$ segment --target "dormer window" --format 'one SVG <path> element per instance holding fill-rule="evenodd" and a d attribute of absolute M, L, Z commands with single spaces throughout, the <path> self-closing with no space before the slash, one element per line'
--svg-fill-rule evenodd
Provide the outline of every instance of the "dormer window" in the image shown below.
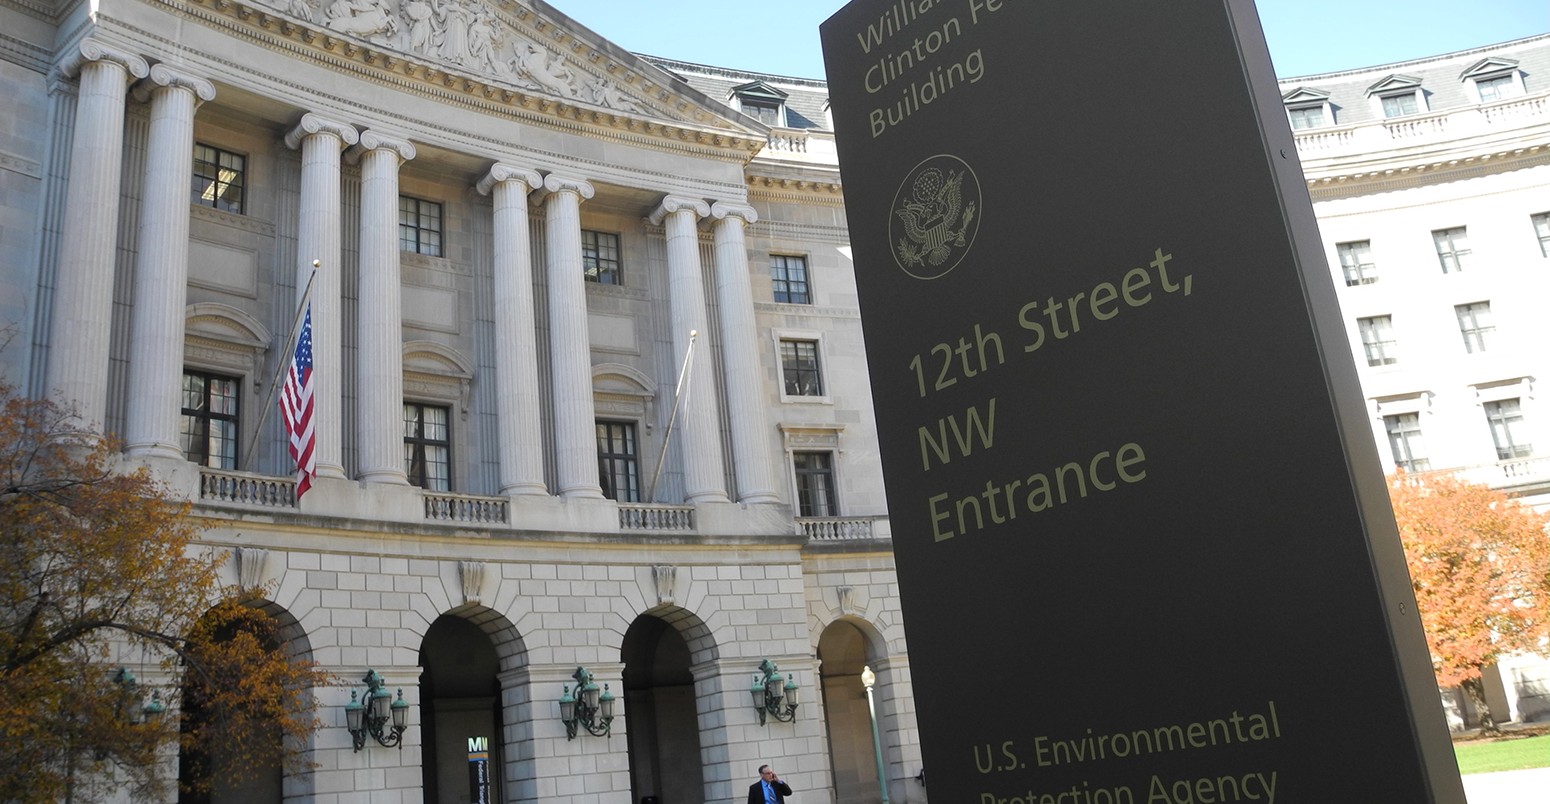
<path fill-rule="evenodd" d="M 1283 101 L 1293 130 L 1297 131 L 1322 127 L 1334 124 L 1334 111 L 1329 101 L 1329 92 L 1307 88 L 1299 88 L 1283 96 Z"/>
<path fill-rule="evenodd" d="M 731 98 L 742 113 L 770 127 L 786 127 L 785 104 L 789 94 L 762 81 L 757 81 L 735 87 L 731 91 Z"/>
<path fill-rule="evenodd" d="M 1369 88 L 1367 94 L 1378 105 L 1382 117 L 1386 119 L 1418 114 L 1427 111 L 1426 97 L 1419 78 L 1402 75 L 1391 75 Z"/>
<path fill-rule="evenodd" d="M 1524 94 L 1524 89 L 1517 60 L 1494 58 L 1481 59 L 1465 71 L 1459 76 L 1465 84 L 1472 86 L 1474 95 L 1480 103 L 1490 103 Z"/>

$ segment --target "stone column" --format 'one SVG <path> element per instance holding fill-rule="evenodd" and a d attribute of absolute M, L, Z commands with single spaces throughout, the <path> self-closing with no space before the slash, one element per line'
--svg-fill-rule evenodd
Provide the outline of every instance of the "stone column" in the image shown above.
<path fill-rule="evenodd" d="M 66 74 L 79 74 L 79 89 L 61 241 L 54 283 L 47 390 L 53 400 L 75 406 L 84 424 L 98 429 L 105 423 L 115 261 L 117 241 L 126 91 L 130 78 L 144 78 L 150 69 L 142 57 L 116 50 L 90 37 L 80 43 L 79 52 L 63 68 Z"/>
<path fill-rule="evenodd" d="M 546 495 L 548 491 L 544 481 L 533 286 L 527 193 L 541 186 L 542 180 L 535 171 L 498 163 L 476 185 L 479 193 L 494 196 L 494 271 L 495 347 L 501 492 L 505 495 Z"/>
<path fill-rule="evenodd" d="M 360 160 L 361 190 L 358 305 L 357 396 L 358 479 L 368 483 L 408 484 L 403 452 L 403 396 L 401 288 L 398 227 L 399 165 L 415 157 L 416 149 L 409 141 L 370 129 L 360 135 L 359 150 L 351 153 Z"/>
<path fill-rule="evenodd" d="M 556 486 L 561 497 L 603 497 L 599 483 L 586 300 L 580 238 L 580 203 L 594 195 L 593 186 L 584 180 L 551 174 L 544 179 L 546 218 L 545 224 L 554 428 L 557 473 Z"/>
<path fill-rule="evenodd" d="M 720 438 L 720 418 L 709 341 L 697 228 L 697 220 L 710 214 L 709 205 L 700 200 L 668 196 L 649 217 L 653 225 L 665 225 L 672 335 L 675 365 L 681 365 L 691 345 L 691 335 L 697 333 L 692 364 L 679 400 L 679 424 L 676 429 L 684 473 L 686 503 L 726 502 L 725 477 Z"/>
<path fill-rule="evenodd" d="M 179 432 L 188 256 L 194 113 L 198 103 L 214 98 L 212 83 L 159 64 L 150 69 L 150 81 L 136 89 L 137 98 L 151 102 L 151 116 L 139 229 L 130 340 L 136 345 L 129 371 L 126 446 L 128 454 L 183 458 Z"/>
<path fill-rule="evenodd" d="M 286 146 L 302 150 L 302 168 L 296 260 L 298 305 L 313 269 L 313 260 L 320 261 L 312 292 L 313 362 L 316 445 L 314 453 L 318 476 L 346 479 L 342 463 L 342 322 L 341 297 L 342 227 L 340 155 L 343 149 L 360 141 L 355 128 L 308 112 L 285 138 Z M 279 355 L 278 360 L 290 360 L 290 355 Z"/>
<path fill-rule="evenodd" d="M 769 447 L 765 408 L 764 377 L 758 352 L 757 325 L 754 310 L 744 228 L 757 220 L 757 212 L 750 206 L 717 202 L 710 209 L 716 220 L 714 231 L 716 263 L 715 276 L 719 315 L 723 373 L 730 421 L 737 499 L 745 503 L 779 503 L 779 498 Z"/>

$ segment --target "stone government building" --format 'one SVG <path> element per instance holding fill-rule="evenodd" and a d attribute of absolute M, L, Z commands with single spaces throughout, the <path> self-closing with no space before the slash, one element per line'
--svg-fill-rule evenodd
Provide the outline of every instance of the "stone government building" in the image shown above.
<path fill-rule="evenodd" d="M 926 801 L 842 199 L 823 82 L 714 68 L 627 53 L 539 0 L 0 0 L 0 80 L 10 113 L 0 132 L 0 318 L 20 330 L 0 366 L 30 394 L 74 400 L 88 418 L 125 437 L 126 451 L 194 502 L 211 544 L 233 550 L 229 580 L 271 590 L 260 605 L 284 624 L 292 646 L 351 682 L 373 670 L 411 706 L 402 748 L 353 747 L 344 712 L 350 688 L 317 689 L 325 725 L 312 739 L 317 771 L 214 792 L 211 802 L 467 802 L 470 750 L 489 747 L 494 800 L 586 804 L 738 800 L 761 762 L 773 762 L 807 801 L 877 801 L 879 764 L 892 802 Z M 1550 474 L 1533 452 L 1543 354 L 1544 322 L 1532 307 L 1549 275 L 1550 36 L 1414 62 L 1282 82 L 1372 411 L 1375 435 L 1397 460 L 1468 471 L 1539 502 Z M 298 503 L 272 388 L 315 259 L 312 299 L 319 479 Z M 611 736 L 569 735 L 560 704 L 582 665 L 617 698 Z M 1543 716 L 1548 680 L 1540 663 L 1505 664 L 1497 687 L 1517 719 Z M 790 721 L 754 709 L 749 686 L 767 660 L 797 684 L 800 703 Z M 876 671 L 877 760 L 862 669 Z M 143 680 L 174 685 L 152 663 L 134 667 Z M 1487 313 L 1497 329 L 1462 328 Z"/>
<path fill-rule="evenodd" d="M 652 61 L 623 51 L 543 2 L 503 0 L 111 0 L 96 3 L 2 0 L 0 79 L 9 113 L 0 138 L 0 317 L 23 333 L 0 359 L 29 393 L 76 401 L 86 417 L 125 437 L 126 451 L 194 501 L 213 545 L 233 550 L 230 581 L 274 590 L 260 604 L 285 625 L 292 646 L 350 682 L 373 670 L 411 706 L 402 748 L 353 747 L 344 712 L 351 688 L 318 689 L 325 725 L 312 739 L 317 771 L 216 792 L 212 801 L 468 802 L 470 750 L 488 745 L 494 800 L 591 803 L 733 801 L 770 761 L 810 800 L 871 801 L 879 789 L 863 667 L 871 667 L 883 767 L 892 801 L 925 801 L 910 685 L 847 235 L 822 83 Z M 312 299 L 318 479 L 298 503 L 271 388 L 315 259 Z M 568 735 L 560 706 L 581 666 L 617 700 L 610 736 Z M 800 703 L 789 721 L 755 710 L 749 689 L 766 659 L 795 684 Z M 142 680 L 170 685 L 143 656 L 123 656 Z"/>

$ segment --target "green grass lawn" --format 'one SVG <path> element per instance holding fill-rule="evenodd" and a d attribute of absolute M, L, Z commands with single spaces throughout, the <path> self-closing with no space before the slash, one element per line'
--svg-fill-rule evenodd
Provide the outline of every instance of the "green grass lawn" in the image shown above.
<path fill-rule="evenodd" d="M 1539 736 L 1495 741 L 1476 741 L 1455 743 L 1455 751 L 1460 772 L 1466 774 L 1550 767 L 1550 733 Z"/>

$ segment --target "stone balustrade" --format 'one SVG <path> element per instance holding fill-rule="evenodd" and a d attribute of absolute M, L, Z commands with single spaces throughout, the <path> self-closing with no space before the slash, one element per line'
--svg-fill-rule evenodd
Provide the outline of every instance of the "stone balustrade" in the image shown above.
<path fill-rule="evenodd" d="M 424 510 L 426 519 L 432 521 L 481 524 L 507 524 L 509 520 L 509 503 L 506 497 L 493 497 L 433 492 L 424 492 Z"/>
<path fill-rule="evenodd" d="M 1478 150 L 1484 155 L 1517 148 L 1517 141 L 1525 138 L 1539 144 L 1550 127 L 1550 91 L 1446 111 L 1406 116 L 1363 124 L 1339 125 L 1293 131 L 1298 153 L 1310 179 L 1319 178 L 1327 161 L 1331 168 L 1360 156 L 1362 163 L 1377 169 L 1389 169 L 1388 161 L 1393 159 L 1401 169 L 1418 159 L 1425 159 L 1440 146 L 1447 145 L 1451 152 L 1469 152 L 1472 140 L 1478 140 Z"/>
<path fill-rule="evenodd" d="M 798 522 L 802 535 L 811 541 L 831 542 L 836 541 L 865 540 L 874 538 L 874 517 L 814 517 L 810 518 L 799 518 Z"/>
<path fill-rule="evenodd" d="M 692 506 L 629 503 L 620 503 L 619 508 L 620 530 L 671 531 L 693 531 L 695 527 L 694 520 L 694 510 Z"/>
<path fill-rule="evenodd" d="M 199 494 L 201 502 L 232 503 L 273 508 L 296 508 L 295 479 L 267 476 L 253 473 L 214 469 L 201 467 Z"/>

